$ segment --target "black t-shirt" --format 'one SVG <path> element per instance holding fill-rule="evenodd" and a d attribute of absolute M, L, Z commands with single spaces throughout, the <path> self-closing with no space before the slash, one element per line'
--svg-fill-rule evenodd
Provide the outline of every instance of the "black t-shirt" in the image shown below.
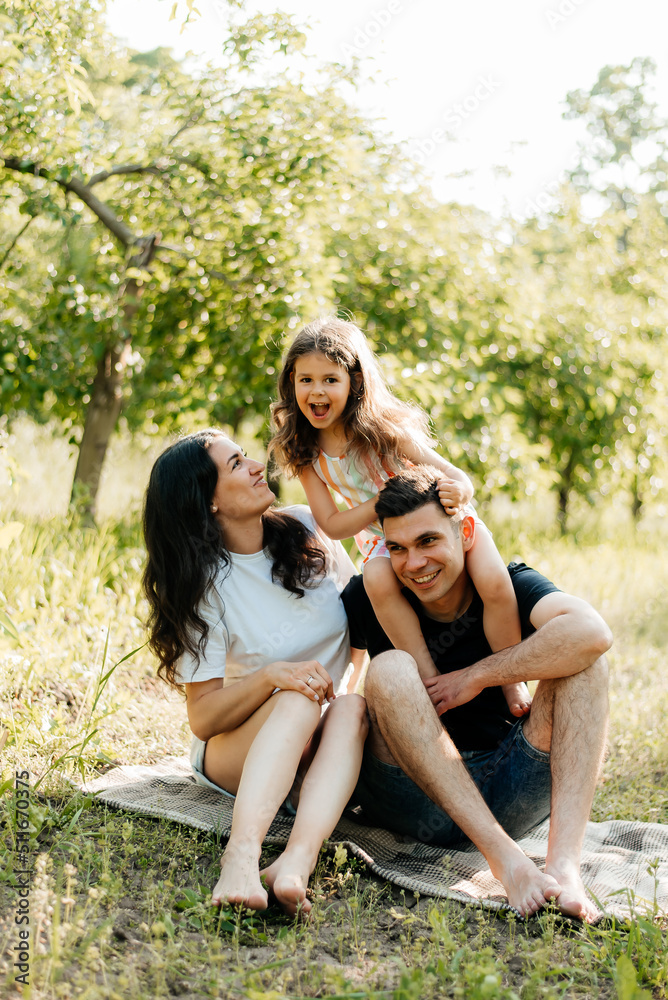
<path fill-rule="evenodd" d="M 427 616 L 418 598 L 407 588 L 402 592 L 418 615 L 424 637 L 437 669 L 443 674 L 469 666 L 490 655 L 492 651 L 485 637 L 483 626 L 483 604 L 475 588 L 471 604 L 461 617 L 451 622 L 441 622 Z M 468 703 L 448 711 L 440 717 L 459 751 L 495 749 L 517 720 L 510 712 L 500 687 L 489 687 Z M 349 622 L 351 647 L 367 649 L 371 657 L 394 647 L 380 626 L 364 588 L 362 576 L 357 576 L 350 581 L 343 592 L 342 598 Z M 523 563 L 511 563 L 508 567 L 518 604 L 523 639 L 536 631 L 530 622 L 530 613 L 541 598 L 559 590 L 549 580 Z"/>

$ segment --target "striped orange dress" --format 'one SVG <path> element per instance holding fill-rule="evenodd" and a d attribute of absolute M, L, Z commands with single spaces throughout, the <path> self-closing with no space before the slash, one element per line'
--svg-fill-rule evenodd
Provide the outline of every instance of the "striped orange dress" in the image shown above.
<path fill-rule="evenodd" d="M 376 468 L 369 463 L 369 468 L 362 472 L 350 457 L 346 456 L 333 457 L 321 451 L 313 467 L 317 475 L 325 484 L 342 497 L 348 507 L 353 508 L 376 496 L 391 474 L 380 467 Z M 374 521 L 354 537 L 365 564 L 370 559 L 380 556 L 390 557 L 385 545 L 383 532 L 379 521 Z"/>

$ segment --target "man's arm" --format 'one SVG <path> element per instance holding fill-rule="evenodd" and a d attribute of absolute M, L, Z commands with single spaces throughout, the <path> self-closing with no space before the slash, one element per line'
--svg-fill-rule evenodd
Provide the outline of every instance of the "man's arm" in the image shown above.
<path fill-rule="evenodd" d="M 587 668 L 610 648 L 612 641 L 610 629 L 598 613 L 584 600 L 559 592 L 544 595 L 530 612 L 530 622 L 538 630 L 519 644 L 508 647 L 464 669 L 426 680 L 425 685 L 438 714 L 468 702 L 478 695 L 484 688 L 530 680 L 550 679 L 574 675 Z"/>

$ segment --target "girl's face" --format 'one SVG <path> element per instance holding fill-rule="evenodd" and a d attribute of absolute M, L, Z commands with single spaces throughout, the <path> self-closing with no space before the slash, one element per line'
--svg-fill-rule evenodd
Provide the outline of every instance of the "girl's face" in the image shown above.
<path fill-rule="evenodd" d="M 349 375 L 345 368 L 331 361 L 323 353 L 314 353 L 298 358 L 292 374 L 297 405 L 299 409 L 313 427 L 320 430 L 331 428 L 339 423 L 346 408 L 351 387 Z"/>

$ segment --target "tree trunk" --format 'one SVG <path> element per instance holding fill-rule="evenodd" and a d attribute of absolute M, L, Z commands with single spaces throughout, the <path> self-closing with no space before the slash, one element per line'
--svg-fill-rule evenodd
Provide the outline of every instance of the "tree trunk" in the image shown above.
<path fill-rule="evenodd" d="M 102 468 L 110 438 L 114 430 L 120 413 L 123 377 L 130 349 L 129 343 L 121 344 L 106 348 L 98 365 L 91 398 L 86 414 L 85 424 L 76 467 L 72 491 L 72 500 L 81 498 L 84 510 L 90 517 L 94 516 Z"/>
<path fill-rule="evenodd" d="M 558 491 L 558 503 L 557 518 L 561 536 L 567 535 L 567 522 L 570 487 L 562 482 Z"/>
<path fill-rule="evenodd" d="M 634 476 L 632 488 L 632 504 L 631 509 L 633 520 L 637 524 L 640 519 L 641 512 L 643 505 L 643 499 L 641 494 L 640 479 L 637 467 L 636 472 Z"/>
<path fill-rule="evenodd" d="M 567 525 L 569 498 L 573 480 L 573 473 L 575 464 L 573 451 L 571 451 L 565 466 L 562 471 L 558 489 L 558 500 L 557 519 L 559 526 L 561 536 L 567 535 Z"/>
<path fill-rule="evenodd" d="M 71 501 L 81 500 L 84 513 L 90 518 L 94 518 L 102 468 L 110 438 L 116 426 L 121 409 L 124 377 L 131 354 L 132 322 L 137 311 L 142 290 L 142 286 L 136 277 L 130 277 L 119 290 L 119 298 L 122 303 L 120 313 L 122 324 L 115 343 L 107 345 L 98 365 L 91 400 L 87 409 L 82 439 L 72 488 Z M 127 268 L 147 268 L 152 258 L 157 240 L 156 235 L 137 241 L 139 250 L 128 262 Z"/>

